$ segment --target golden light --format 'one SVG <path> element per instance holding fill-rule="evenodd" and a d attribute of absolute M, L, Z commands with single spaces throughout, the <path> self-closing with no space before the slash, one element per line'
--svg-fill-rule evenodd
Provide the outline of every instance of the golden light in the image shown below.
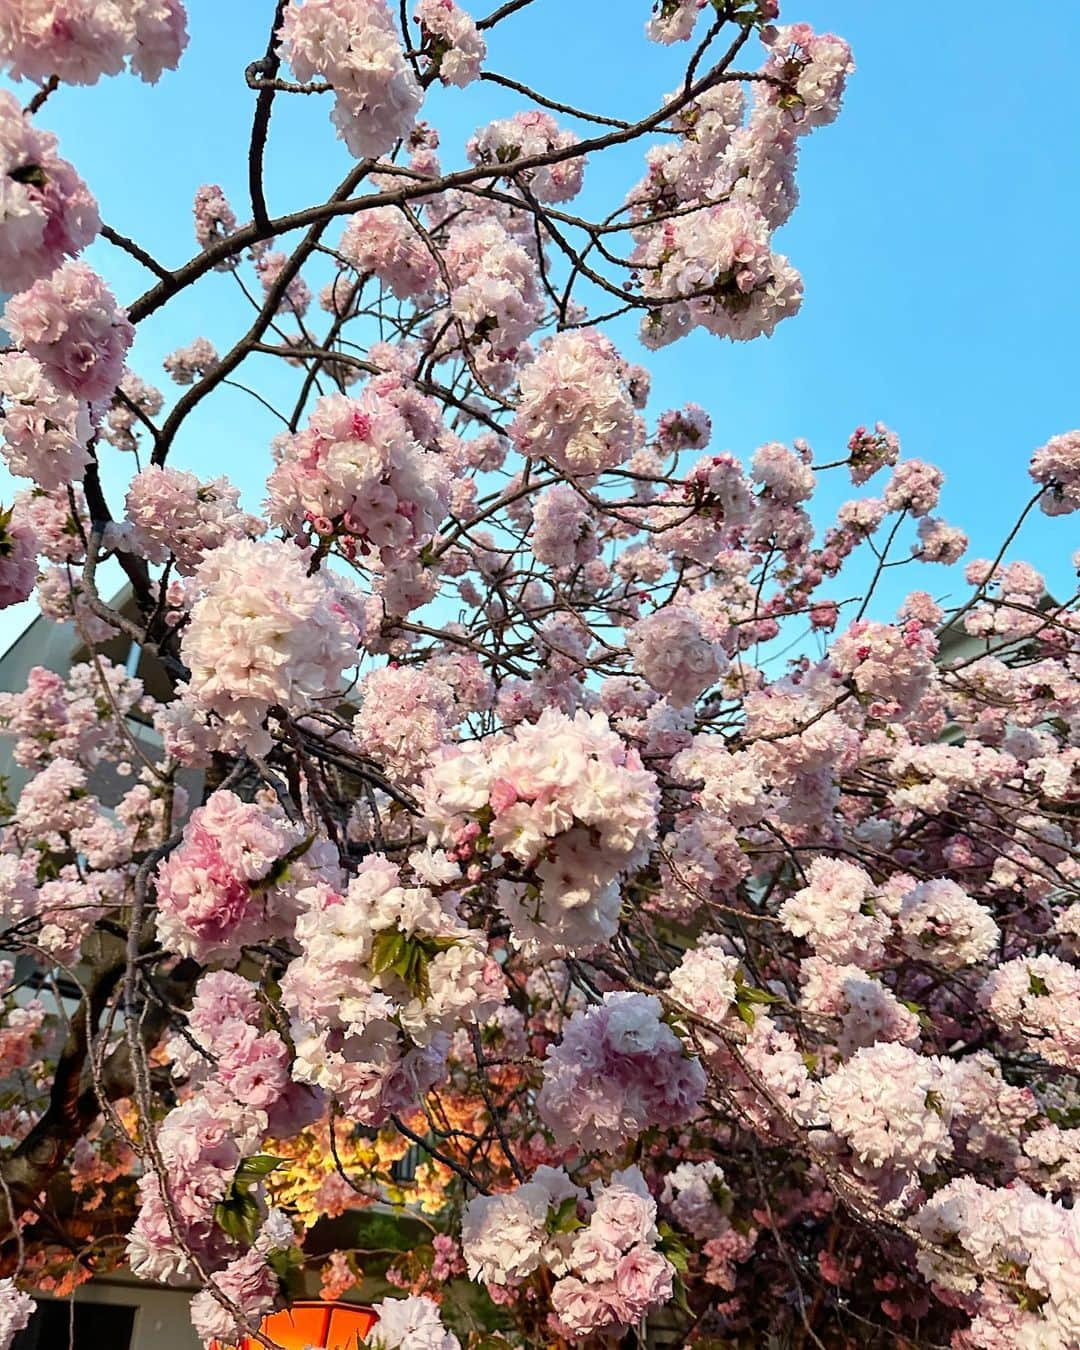
<path fill-rule="evenodd" d="M 368 1307 L 346 1302 L 295 1302 L 289 1308 L 265 1317 L 260 1328 L 260 1332 L 283 1350 L 305 1350 L 309 1347 L 317 1347 L 321 1350 L 356 1350 L 364 1345 L 365 1338 L 378 1319 L 374 1311 Z M 259 1341 L 246 1337 L 237 1347 L 230 1347 L 214 1341 L 209 1350 L 264 1350 Z"/>

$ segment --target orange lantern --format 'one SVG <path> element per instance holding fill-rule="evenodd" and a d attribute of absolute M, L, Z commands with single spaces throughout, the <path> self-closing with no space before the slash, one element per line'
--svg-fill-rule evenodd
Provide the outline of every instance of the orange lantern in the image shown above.
<path fill-rule="evenodd" d="M 259 1331 L 283 1350 L 305 1350 L 309 1347 L 317 1347 L 321 1350 L 361 1350 L 367 1335 L 379 1319 L 371 1307 L 340 1302 L 302 1301 L 264 1318 Z M 264 1350 L 259 1341 L 246 1337 L 237 1347 L 228 1347 L 212 1341 L 209 1350 Z"/>

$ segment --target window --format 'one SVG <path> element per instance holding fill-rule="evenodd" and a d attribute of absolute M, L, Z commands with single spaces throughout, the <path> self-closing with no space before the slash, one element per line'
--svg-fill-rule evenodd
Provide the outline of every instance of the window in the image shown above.
<path fill-rule="evenodd" d="M 68 1301 L 42 1300 L 26 1329 L 15 1337 L 11 1350 L 67 1350 L 70 1344 L 77 1350 L 129 1350 L 134 1328 L 136 1307 L 129 1306 L 75 1302 L 72 1321 L 72 1306 Z M 74 1330 L 73 1343 L 70 1338 L 72 1325 Z"/>

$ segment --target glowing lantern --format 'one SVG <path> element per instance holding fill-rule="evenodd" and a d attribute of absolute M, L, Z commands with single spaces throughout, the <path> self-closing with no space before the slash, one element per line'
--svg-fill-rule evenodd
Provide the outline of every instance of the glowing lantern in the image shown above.
<path fill-rule="evenodd" d="M 377 1321 L 377 1316 L 371 1308 L 354 1304 L 321 1302 L 298 1302 L 265 1318 L 260 1327 L 261 1333 L 283 1350 L 305 1350 L 309 1347 L 318 1347 L 322 1350 L 357 1350 L 364 1345 L 365 1338 Z M 246 1337 L 235 1350 L 265 1350 L 258 1341 Z M 211 1343 L 210 1350 L 234 1350 L 215 1341 Z"/>

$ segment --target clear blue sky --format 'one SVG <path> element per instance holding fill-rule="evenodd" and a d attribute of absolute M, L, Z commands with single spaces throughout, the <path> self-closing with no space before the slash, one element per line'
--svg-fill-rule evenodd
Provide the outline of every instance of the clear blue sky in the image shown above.
<path fill-rule="evenodd" d="M 988 0 L 961 17 L 935 19 L 934 7 L 849 0 L 788 0 L 783 16 L 844 34 L 858 63 L 840 120 L 805 141 L 800 172 L 801 204 L 778 240 L 805 278 L 805 306 L 769 340 L 734 346 L 700 333 L 646 359 L 654 374 L 651 413 L 694 399 L 714 416 L 714 446 L 747 457 L 762 441 L 806 437 L 821 459 L 837 458 L 855 424 L 882 419 L 899 431 L 905 452 L 940 464 L 948 478 L 940 514 L 972 534 L 971 557 L 993 553 L 1030 489 L 1026 468 L 1031 451 L 1051 435 L 1078 425 L 1076 317 L 1080 292 L 1074 54 L 1080 47 L 1080 3 L 1056 6 L 1052 33 L 1041 37 L 1011 4 Z M 174 266 L 192 254 L 191 200 L 200 182 L 219 181 L 246 218 L 246 140 L 254 96 L 244 85 L 243 68 L 263 52 L 271 0 L 188 0 L 192 41 L 180 69 L 150 88 L 127 76 L 56 93 L 39 116 L 97 194 L 104 219 Z M 616 115 L 641 115 L 654 93 L 673 88 L 687 48 L 661 49 L 642 37 L 649 0 L 539 0 L 498 29 L 491 44 L 491 67 L 537 85 L 550 95 Z M 326 99 L 278 98 L 271 137 L 267 194 L 273 214 L 324 198 L 349 165 L 329 125 Z M 175 462 L 203 474 L 228 472 L 258 506 L 274 419 L 231 389 L 204 402 L 178 447 Z M 141 327 L 131 364 L 171 394 L 160 366 L 164 354 L 204 332 L 224 348 L 249 320 L 229 277 L 217 274 Z M 464 141 L 479 124 L 524 106 L 520 97 L 488 86 L 434 92 L 424 113 L 441 131 L 444 165 L 460 163 Z M 1044 569 L 1052 590 L 1063 596 L 1075 585 L 1069 555 L 1080 542 L 1072 522 L 1034 518 L 1019 552 Z M 581 206 L 613 205 L 641 172 L 640 146 L 593 162 Z M 103 242 L 88 254 L 125 302 L 149 284 L 143 269 Z M 943 595 L 953 584 L 942 568 L 900 569 L 888 601 L 915 584 Z M 0 617 L 1 644 L 30 618 L 28 606 Z M 822 497 L 823 511 L 847 496 L 842 474 Z M 629 357 L 640 357 L 629 324 L 614 334 Z M 9 500 L 13 483 L 0 476 L 0 496 Z"/>

